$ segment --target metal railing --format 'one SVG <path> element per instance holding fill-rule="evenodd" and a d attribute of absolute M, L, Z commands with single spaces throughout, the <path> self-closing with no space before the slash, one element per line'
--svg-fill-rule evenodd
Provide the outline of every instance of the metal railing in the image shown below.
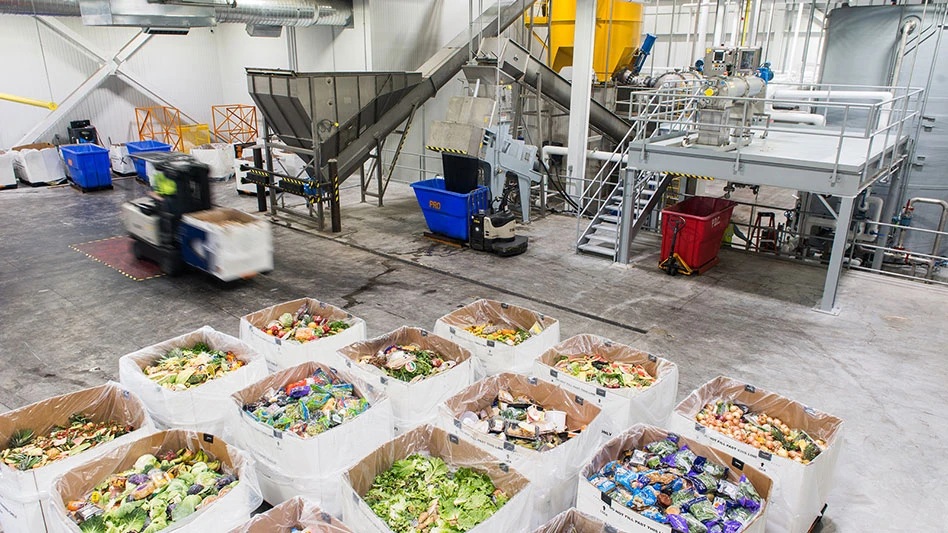
<path fill-rule="evenodd" d="M 633 122 L 632 126 L 610 155 L 606 158 L 596 175 L 592 179 L 584 178 L 581 183 L 581 190 L 577 213 L 577 225 L 576 246 L 580 245 L 583 238 L 589 234 L 598 216 L 625 182 L 620 170 L 625 169 L 632 143 L 646 139 L 670 128 L 688 129 L 693 121 L 697 109 L 695 99 L 700 86 L 691 80 L 670 82 L 661 86 L 668 91 L 649 91 L 641 93 L 643 97 L 634 101 L 624 102 L 630 105 L 630 114 L 640 117 L 651 117 L 651 120 L 642 120 Z M 634 193 L 631 197 L 633 207 L 638 213 L 638 200 L 642 190 L 645 190 L 649 176 L 643 177 L 642 172 L 637 172 L 633 184 Z M 657 122 L 664 124 L 665 128 L 660 130 L 652 126 Z M 621 237 L 620 232 L 616 232 L 616 250 Z M 589 223 L 583 224 L 584 219 L 589 219 Z M 626 206 L 620 206 L 620 210 Z"/>
<path fill-rule="evenodd" d="M 881 169 L 890 164 L 898 155 L 891 148 L 915 133 L 919 123 L 923 89 L 910 87 L 780 83 L 767 86 L 767 97 L 725 97 L 700 95 L 696 97 L 699 108 L 708 106 L 717 101 L 726 101 L 731 109 L 739 109 L 742 114 L 740 125 L 700 122 L 700 112 L 693 115 L 694 119 L 686 128 L 679 124 L 674 129 L 694 132 L 700 128 L 715 129 L 727 129 L 737 141 L 723 154 L 730 154 L 737 169 L 746 149 L 754 137 L 764 138 L 773 133 L 802 134 L 821 137 L 836 144 L 833 156 L 833 180 L 837 179 L 842 153 L 847 142 L 862 141 L 865 145 L 865 162 L 881 154 L 875 165 L 866 165 L 862 170 L 861 180 L 874 172 L 871 167 Z M 656 102 L 653 107 L 674 109 L 686 100 L 680 88 L 664 86 L 653 90 L 649 98 Z M 796 113 L 802 118 L 816 119 L 826 125 L 816 127 L 774 123 L 769 119 L 774 112 L 783 113 L 789 109 L 793 113 L 804 108 L 807 113 Z M 662 127 L 656 116 L 644 113 L 631 115 L 632 128 L 637 131 L 652 123 Z M 637 147 L 645 154 L 648 150 L 648 142 L 637 142 Z M 780 92 L 789 92 L 795 97 L 780 97 Z M 619 104 L 634 105 L 634 99 Z M 684 139 L 690 139 L 692 133 L 684 133 Z"/>

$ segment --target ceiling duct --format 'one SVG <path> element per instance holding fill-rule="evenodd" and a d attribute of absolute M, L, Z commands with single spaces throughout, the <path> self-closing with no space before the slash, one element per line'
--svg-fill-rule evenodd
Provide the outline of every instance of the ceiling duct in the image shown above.
<path fill-rule="evenodd" d="M 184 0 L 167 0 L 163 2 L 151 2 L 140 0 L 0 0 L 0 14 L 40 15 L 45 16 L 82 16 L 83 24 L 175 28 L 186 28 L 212 26 L 221 23 L 242 23 L 251 26 L 311 26 L 315 25 L 346 26 L 352 21 L 352 0 L 241 0 L 219 3 L 206 0 L 195 2 Z"/>

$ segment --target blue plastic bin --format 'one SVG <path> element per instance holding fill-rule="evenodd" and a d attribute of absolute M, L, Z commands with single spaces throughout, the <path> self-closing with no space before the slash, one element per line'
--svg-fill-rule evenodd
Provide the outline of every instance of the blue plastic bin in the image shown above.
<path fill-rule="evenodd" d="M 110 162 L 108 150 L 94 144 L 85 143 L 81 144 L 60 146 L 60 150 L 67 166 L 72 180 L 76 185 L 84 189 L 92 189 L 112 186 Z"/>
<path fill-rule="evenodd" d="M 469 227 L 471 216 L 481 210 L 487 210 L 490 203 L 490 192 L 488 188 L 483 186 L 466 194 L 456 193 L 446 190 L 445 181 L 442 177 L 416 182 L 411 184 L 425 217 L 427 225 L 432 232 L 463 241 L 467 241 L 469 237 Z"/>
<path fill-rule="evenodd" d="M 167 144 L 152 140 L 144 140 L 146 141 L 131 142 L 125 143 L 130 156 L 138 153 L 149 152 L 171 152 L 171 146 Z M 147 181 L 146 166 L 146 161 L 136 158 L 131 158 L 136 169 L 138 176 Z"/>

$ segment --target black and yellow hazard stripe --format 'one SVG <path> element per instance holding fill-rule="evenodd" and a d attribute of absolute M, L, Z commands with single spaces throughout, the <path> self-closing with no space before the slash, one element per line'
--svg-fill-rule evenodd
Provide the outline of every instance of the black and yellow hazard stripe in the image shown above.
<path fill-rule="evenodd" d="M 432 146 L 427 144 L 426 149 L 433 151 L 450 153 L 464 155 L 468 155 L 467 151 L 457 149 L 441 147 Z"/>
<path fill-rule="evenodd" d="M 695 179 L 712 181 L 716 178 L 705 176 L 695 175 L 691 174 L 677 173 L 670 172 L 667 174 L 674 176 Z"/>
<path fill-rule="evenodd" d="M 102 264 L 120 273 L 128 278 L 139 282 L 164 276 L 164 272 L 154 275 L 141 278 L 131 275 L 117 267 L 107 263 L 77 247 L 108 240 L 124 238 L 124 236 L 116 236 L 103 239 L 100 239 L 74 245 L 70 245 L 70 248 L 101 264 Z"/>

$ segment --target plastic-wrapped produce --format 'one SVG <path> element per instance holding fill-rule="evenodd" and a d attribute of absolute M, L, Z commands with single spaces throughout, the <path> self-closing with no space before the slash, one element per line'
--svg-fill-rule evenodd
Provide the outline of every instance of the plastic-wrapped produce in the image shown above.
<path fill-rule="evenodd" d="M 382 390 L 392 401 L 396 435 L 415 426 L 436 421 L 439 404 L 483 376 L 482 366 L 467 350 L 452 342 L 419 328 L 402 327 L 390 333 L 345 347 L 339 353 L 346 367 L 363 380 Z"/>
<path fill-rule="evenodd" d="M 706 383 L 680 402 L 673 412 L 668 428 L 703 444 L 729 450 L 738 459 L 760 466 L 760 470 L 773 479 L 774 488 L 769 507 L 767 529 L 774 532 L 801 533 L 808 531 L 815 520 L 821 515 L 829 494 L 834 486 L 842 436 L 843 420 L 797 402 L 734 379 L 721 376 Z M 735 405 L 736 411 L 727 417 L 732 420 L 737 419 L 731 426 L 742 425 L 733 428 L 743 440 L 737 440 L 711 428 L 708 420 L 699 421 L 698 416 L 707 406 L 719 400 Z M 788 448 L 800 450 L 798 458 L 780 456 L 780 446 L 769 446 L 766 434 L 756 447 L 748 444 L 747 434 L 763 425 L 766 429 L 772 425 L 779 425 L 791 431 L 771 434 L 772 439 L 784 438 L 784 434 L 799 434 L 798 439 L 806 439 L 808 443 L 790 443 Z M 757 418 L 764 414 L 769 417 L 767 423 Z M 808 446 L 818 440 L 825 446 Z"/>
<path fill-rule="evenodd" d="M 275 305 L 242 317 L 240 327 L 240 338 L 264 355 L 271 371 L 287 368 L 309 361 L 317 361 L 333 366 L 339 365 L 336 352 L 342 347 L 366 339 L 366 325 L 364 321 L 335 306 L 310 298 L 302 298 Z M 304 324 L 298 319 L 305 315 L 313 319 Z M 276 330 L 270 330 L 270 326 L 279 326 Z M 345 327 L 337 327 L 337 323 Z"/>
<path fill-rule="evenodd" d="M 481 299 L 454 311 L 438 319 L 434 328 L 435 333 L 470 350 L 484 365 L 488 375 L 510 372 L 528 374 L 532 371 L 535 358 L 560 341 L 559 322 L 552 318 L 525 308 L 491 300 Z"/>
<path fill-rule="evenodd" d="M 161 531 L 170 533 L 176 531 L 224 531 L 247 521 L 252 513 L 262 502 L 252 461 L 245 453 L 210 434 L 172 430 L 152 434 L 125 444 L 94 460 L 82 464 L 57 479 L 52 488 L 48 513 L 55 526 L 52 530 L 64 533 L 81 533 L 79 522 L 94 520 L 113 520 L 117 522 L 133 518 L 132 513 L 140 514 L 146 503 L 150 508 L 144 515 L 146 523 L 162 521 Z M 119 494 L 130 493 L 121 504 L 129 509 L 117 509 L 102 513 L 100 505 L 111 500 L 114 490 Z M 185 489 L 181 483 L 188 475 L 197 480 Z M 177 468 L 188 473 L 186 477 L 179 471 L 176 476 L 167 473 Z M 132 489 L 128 482 L 139 483 Z M 125 476 L 130 470 L 137 473 Z"/>
<path fill-rule="evenodd" d="M 763 533 L 771 494 L 772 480 L 764 474 L 721 450 L 706 446 L 654 426 L 637 424 L 605 443 L 580 471 L 576 505 L 579 510 L 629 532 L 704 531 L 711 527 L 735 533 Z M 734 513 L 745 510 L 750 511 L 736 520 Z M 736 504 L 730 508 L 726 505 L 728 501 Z M 715 499 L 713 506 L 708 495 Z"/>
<path fill-rule="evenodd" d="M 383 445 L 365 457 L 346 472 L 343 500 L 343 520 L 355 531 L 385 533 L 407 531 L 407 529 L 392 527 L 372 509 L 365 499 L 380 476 L 390 476 L 393 465 L 404 470 L 428 457 L 442 469 L 455 472 L 455 479 L 473 489 L 489 482 L 500 492 L 495 493 L 490 504 L 469 499 L 454 499 L 444 501 L 440 498 L 434 498 L 434 504 L 411 519 L 436 525 L 452 521 L 472 526 L 466 529 L 472 533 L 523 531 L 530 520 L 529 513 L 531 505 L 528 480 L 513 468 L 464 439 L 433 426 L 425 425 L 416 428 Z M 464 477 L 456 474 L 466 468 Z M 406 476 L 411 474 L 402 470 L 401 474 Z M 438 476 L 439 470 L 429 474 Z M 404 521 L 403 515 L 395 518 Z M 372 496 L 380 496 L 376 490 Z M 393 491 L 392 497 L 400 496 Z"/>
<path fill-rule="evenodd" d="M 35 447 L 37 441 L 54 432 L 56 427 L 68 427 L 78 415 L 95 424 L 105 425 L 112 422 L 122 427 L 121 431 L 110 435 L 107 441 L 101 434 L 89 439 L 88 435 L 72 434 L 69 442 L 50 441 L 42 450 L 27 450 L 21 457 L 34 462 L 42 458 L 44 464 L 10 466 L 5 460 L 0 466 L 0 524 L 5 533 L 32 533 L 48 531 L 48 523 L 43 511 L 48 502 L 49 491 L 55 478 L 82 463 L 103 455 L 124 443 L 154 432 L 154 427 L 138 397 L 117 383 L 109 383 L 104 385 L 50 398 L 0 415 L 0 440 L 7 450 L 11 445 L 22 444 Z M 29 467 L 21 470 L 19 466 Z"/>
<path fill-rule="evenodd" d="M 228 533 L 353 533 L 346 525 L 305 498 L 295 497 L 261 514 L 257 515 L 245 524 L 233 529 Z"/>
<path fill-rule="evenodd" d="M 500 374 L 480 381 L 461 391 L 443 404 L 440 419 L 441 426 L 449 430 L 459 431 L 485 450 L 490 451 L 516 468 L 535 484 L 534 522 L 530 526 L 535 527 L 572 506 L 575 497 L 577 472 L 603 440 L 612 436 L 611 422 L 601 414 L 601 409 L 583 398 L 547 382 L 516 374 Z"/>
<path fill-rule="evenodd" d="M 235 444 L 251 453 L 256 463 L 260 485 L 264 498 L 273 506 L 295 495 L 304 495 L 314 500 L 325 511 L 338 515 L 342 511 L 338 499 L 343 471 L 370 452 L 394 436 L 392 403 L 382 390 L 363 381 L 345 368 L 337 369 L 315 362 L 307 362 L 271 375 L 233 394 L 232 399 L 236 420 L 228 434 Z"/>
<path fill-rule="evenodd" d="M 585 334 L 572 337 L 552 347 L 536 359 L 533 374 L 541 380 L 548 381 L 599 405 L 619 430 L 627 428 L 636 423 L 646 423 L 660 426 L 665 423 L 673 408 L 677 394 L 678 378 L 678 369 L 675 364 L 663 358 L 652 355 L 598 336 Z M 629 379 L 637 370 L 647 375 L 641 380 Z M 603 368 L 603 372 L 596 372 L 595 367 Z M 592 372 L 585 371 L 593 364 Z"/>
<path fill-rule="evenodd" d="M 231 394 L 267 376 L 267 369 L 264 357 L 244 342 L 206 326 L 198 330 L 163 342 L 123 356 L 119 362 L 119 374 L 123 386 L 138 394 L 156 425 L 161 428 L 179 428 L 221 435 L 232 413 Z M 203 344 L 210 349 L 233 354 L 244 365 L 217 378 L 205 380 L 202 384 L 178 390 L 174 390 L 155 381 L 145 374 L 145 369 L 156 363 L 176 349 L 191 349 Z M 193 373 L 186 381 L 194 381 Z"/>

